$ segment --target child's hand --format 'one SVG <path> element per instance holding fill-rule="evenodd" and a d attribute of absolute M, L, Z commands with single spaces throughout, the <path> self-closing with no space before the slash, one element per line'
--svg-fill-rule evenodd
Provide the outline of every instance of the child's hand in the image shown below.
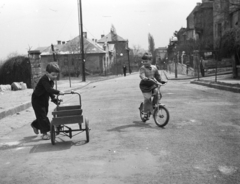
<path fill-rule="evenodd" d="M 59 95 L 64 95 L 64 93 L 65 92 L 61 91 L 60 90 Z"/>

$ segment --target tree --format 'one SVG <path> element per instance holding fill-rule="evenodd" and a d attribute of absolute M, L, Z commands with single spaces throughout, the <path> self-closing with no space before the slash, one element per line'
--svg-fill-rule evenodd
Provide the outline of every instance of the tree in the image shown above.
<path fill-rule="evenodd" d="M 156 60 L 155 45 L 153 36 L 149 33 L 148 36 L 148 40 L 149 46 L 148 51 L 152 54 L 153 58 L 152 64 L 156 65 L 154 64 L 156 64 Z"/>
<path fill-rule="evenodd" d="M 240 28 L 232 28 L 224 32 L 223 37 L 222 35 L 221 47 L 220 49 L 223 56 L 227 56 L 226 57 L 235 55 L 239 61 L 240 59 Z"/>
<path fill-rule="evenodd" d="M 133 59 L 136 64 L 139 60 L 141 63 L 141 61 L 140 57 L 141 59 L 140 52 L 142 50 L 140 46 L 141 45 L 133 45 L 133 50 L 132 48 L 133 54 Z M 138 63 L 139 65 L 141 64 L 139 63 Z"/>
<path fill-rule="evenodd" d="M 115 28 L 113 24 L 111 27 L 110 33 L 111 32 L 112 41 L 117 41 L 118 40 L 116 28 Z"/>
<path fill-rule="evenodd" d="M 9 57 L 2 65 L 0 69 L 0 84 L 11 84 L 14 82 L 22 82 L 26 83 L 28 88 L 32 87 L 31 86 L 31 67 L 29 58 L 25 56 L 19 55 L 11 57 L 10 58 L 10 54 Z"/>

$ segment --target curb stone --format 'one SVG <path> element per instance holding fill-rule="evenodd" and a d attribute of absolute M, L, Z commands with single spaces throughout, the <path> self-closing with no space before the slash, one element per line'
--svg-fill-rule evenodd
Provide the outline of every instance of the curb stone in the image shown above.
<path fill-rule="evenodd" d="M 189 83 L 201 85 L 209 87 L 218 89 L 223 90 L 229 91 L 237 93 L 240 93 L 240 87 L 231 86 L 227 84 L 213 82 L 211 81 L 197 80 L 193 80 L 195 81 L 192 81 Z"/>

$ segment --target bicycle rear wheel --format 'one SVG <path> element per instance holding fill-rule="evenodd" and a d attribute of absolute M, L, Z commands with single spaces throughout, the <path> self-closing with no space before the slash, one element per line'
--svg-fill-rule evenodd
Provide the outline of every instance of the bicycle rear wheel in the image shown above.
<path fill-rule="evenodd" d="M 158 107 L 154 109 L 153 115 L 154 121 L 155 122 L 157 126 L 162 127 L 166 126 L 168 124 L 170 117 L 169 112 L 167 108 L 161 105 L 158 106 Z"/>

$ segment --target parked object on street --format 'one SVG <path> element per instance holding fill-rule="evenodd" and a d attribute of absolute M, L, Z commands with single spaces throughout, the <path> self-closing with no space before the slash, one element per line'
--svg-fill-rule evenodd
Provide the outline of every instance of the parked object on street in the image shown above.
<path fill-rule="evenodd" d="M 164 84 L 166 83 L 162 82 L 163 84 L 160 83 L 155 80 L 151 79 L 148 80 L 151 80 L 157 84 L 158 93 L 159 97 L 158 96 L 158 101 L 154 106 L 153 101 L 153 94 L 151 98 L 151 102 L 153 106 L 153 111 L 148 113 L 146 118 L 143 112 L 143 101 L 140 105 L 139 109 L 140 113 L 140 117 L 143 122 L 146 122 L 150 117 L 152 113 L 154 121 L 155 122 L 157 126 L 162 127 L 166 126 L 168 124 L 170 117 L 169 111 L 168 110 L 165 106 L 165 105 L 160 102 L 162 95 L 160 91 L 160 87 Z"/>
<path fill-rule="evenodd" d="M 11 91 L 11 85 L 0 85 L 0 92 L 7 91 Z"/>
<path fill-rule="evenodd" d="M 87 118 L 83 119 L 82 110 L 81 105 L 82 107 L 81 100 L 81 95 L 76 92 L 72 91 L 69 93 L 64 93 L 64 95 L 74 95 L 79 96 L 79 105 L 75 105 L 61 106 L 61 102 L 59 99 L 59 94 L 57 97 L 57 106 L 52 113 L 53 114 L 53 118 L 51 122 L 50 129 L 51 127 L 51 141 L 52 145 L 55 145 L 56 141 L 56 136 L 59 135 L 67 136 L 67 137 L 71 138 L 76 135 L 85 131 L 86 133 L 86 142 L 89 142 L 90 139 L 89 134 L 90 129 L 89 128 L 89 121 Z M 73 129 L 66 125 L 70 125 L 71 124 L 78 124 L 80 128 L 76 129 Z M 83 121 L 85 124 L 85 128 L 82 127 Z M 76 132 L 74 131 L 79 132 L 73 135 L 72 132 Z"/>
<path fill-rule="evenodd" d="M 27 89 L 27 87 L 26 83 L 22 82 L 13 82 L 11 85 L 12 90 L 14 91 L 19 90 L 23 90 Z"/>

